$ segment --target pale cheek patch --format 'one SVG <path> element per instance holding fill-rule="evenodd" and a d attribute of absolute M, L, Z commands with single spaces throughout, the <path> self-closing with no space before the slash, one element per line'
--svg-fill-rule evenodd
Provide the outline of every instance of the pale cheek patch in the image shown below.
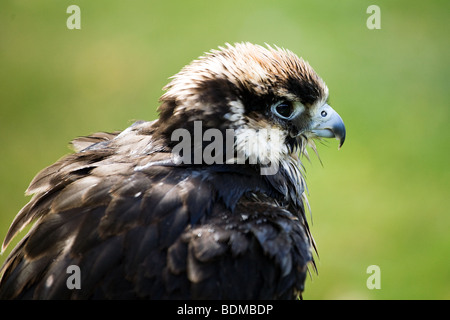
<path fill-rule="evenodd" d="M 238 128 L 245 124 L 244 115 L 245 110 L 244 106 L 241 101 L 237 100 L 238 101 L 232 101 L 228 103 L 230 110 L 230 112 L 229 112 L 224 115 L 224 119 L 230 121 L 231 125 L 230 127 L 234 129 L 234 128 Z"/>
<path fill-rule="evenodd" d="M 237 163 L 243 163 L 248 160 L 249 164 L 260 164 L 264 165 L 273 164 L 277 164 L 288 156 L 288 149 L 284 142 L 286 137 L 285 133 L 282 130 L 275 128 L 254 129 L 247 127 L 241 129 L 237 129 L 235 133 L 236 140 L 235 141 L 235 148 L 237 152 Z"/>

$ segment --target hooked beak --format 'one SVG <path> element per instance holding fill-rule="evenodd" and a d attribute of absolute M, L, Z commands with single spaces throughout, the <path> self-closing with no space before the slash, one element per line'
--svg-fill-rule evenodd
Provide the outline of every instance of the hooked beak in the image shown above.
<path fill-rule="evenodd" d="M 312 119 L 311 132 L 319 137 L 330 138 L 335 138 L 339 140 L 339 150 L 343 144 L 345 140 L 346 132 L 345 126 L 342 119 L 336 111 L 327 104 L 325 104 L 319 108 L 313 116 Z"/>

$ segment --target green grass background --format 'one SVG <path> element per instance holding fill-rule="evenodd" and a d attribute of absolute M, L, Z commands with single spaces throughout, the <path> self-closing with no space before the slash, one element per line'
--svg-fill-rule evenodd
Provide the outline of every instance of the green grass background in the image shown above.
<path fill-rule="evenodd" d="M 4 237 L 14 216 L 28 200 L 23 193 L 35 173 L 69 152 L 68 142 L 75 137 L 98 131 L 111 131 L 125 128 L 135 119 L 155 119 L 161 89 L 180 68 L 206 51 L 228 42 L 248 41 L 260 44 L 268 43 L 288 48 L 308 60 L 329 86 L 332 106 L 340 113 L 347 127 L 347 141 L 339 152 L 334 140 L 318 147 L 324 167 L 315 157 L 306 165 L 313 219 L 312 230 L 319 250 L 318 273 L 307 280 L 305 299 L 450 299 L 449 100 L 449 23 L 450 1 L 368 1 L 354 0 L 332 1 L 315 0 L 305 1 L 116 1 L 59 0 L 15 1 L 1 0 L 0 5 L 0 238 Z M 75 3 L 81 7 L 81 30 L 68 30 L 66 7 Z M 366 7 L 376 3 L 381 9 L 381 30 L 368 30 Z M 381 272 L 381 290 L 369 290 L 366 286 L 368 265 L 379 265 Z M 0 260 L 4 261 L 10 247 Z"/>

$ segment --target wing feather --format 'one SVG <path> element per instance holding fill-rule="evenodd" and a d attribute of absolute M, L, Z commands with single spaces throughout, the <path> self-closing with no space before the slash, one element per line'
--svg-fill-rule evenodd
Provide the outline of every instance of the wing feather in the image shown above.
<path fill-rule="evenodd" d="M 137 136 L 146 123 L 139 123 L 131 127 L 127 141 L 139 143 L 142 152 L 130 153 L 131 145 L 123 149 L 119 140 L 124 138 L 124 134 L 99 135 L 82 142 L 91 143 L 81 151 L 63 158 L 37 175 L 28 190 L 35 193 L 32 199 L 19 213 L 13 222 L 3 244 L 3 249 L 21 228 L 35 220 L 35 224 L 10 254 L 1 270 L 0 299 L 105 298 L 167 298 L 190 299 L 194 298 L 223 299 L 258 298 L 265 299 L 293 297 L 294 293 L 302 291 L 308 264 L 312 261 L 311 241 L 302 206 L 291 212 L 288 207 L 280 207 L 273 197 L 283 200 L 284 195 L 280 195 L 271 186 L 277 179 L 263 181 L 253 167 L 211 166 L 206 168 L 176 166 L 170 160 L 170 155 L 145 133 L 141 138 Z M 67 267 L 74 264 L 81 268 L 81 290 L 69 290 L 65 284 Z M 302 185 L 294 193 L 302 192 Z"/>

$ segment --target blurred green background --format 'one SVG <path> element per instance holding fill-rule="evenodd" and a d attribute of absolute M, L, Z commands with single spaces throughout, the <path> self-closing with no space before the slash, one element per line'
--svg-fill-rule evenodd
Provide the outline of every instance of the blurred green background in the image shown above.
<path fill-rule="evenodd" d="M 204 52 L 223 44 L 244 41 L 273 44 L 287 48 L 308 60 L 328 85 L 333 106 L 344 119 L 347 129 L 347 140 L 340 152 L 334 140 L 318 146 L 324 166 L 314 157 L 306 166 L 313 220 L 312 229 L 319 250 L 318 275 L 313 273 L 306 286 L 305 299 L 450 299 L 450 286 L 449 101 L 449 35 L 450 1 L 367 1 L 355 0 L 333 1 L 140 1 L 63 1 L 59 0 L 15 1 L 2 0 L 0 4 L 0 238 L 4 237 L 14 216 L 28 200 L 23 193 L 36 172 L 70 152 L 68 142 L 75 137 L 98 131 L 112 131 L 126 128 L 135 119 L 155 119 L 159 96 L 169 77 Z M 81 30 L 70 30 L 66 27 L 67 7 L 75 3 L 81 7 Z M 367 6 L 377 4 L 381 10 L 381 30 L 369 30 L 366 26 Z M 377 264 L 381 271 L 381 289 L 368 290 L 366 268 Z M 0 259 L 1 263 L 12 249 L 11 245 Z"/>

